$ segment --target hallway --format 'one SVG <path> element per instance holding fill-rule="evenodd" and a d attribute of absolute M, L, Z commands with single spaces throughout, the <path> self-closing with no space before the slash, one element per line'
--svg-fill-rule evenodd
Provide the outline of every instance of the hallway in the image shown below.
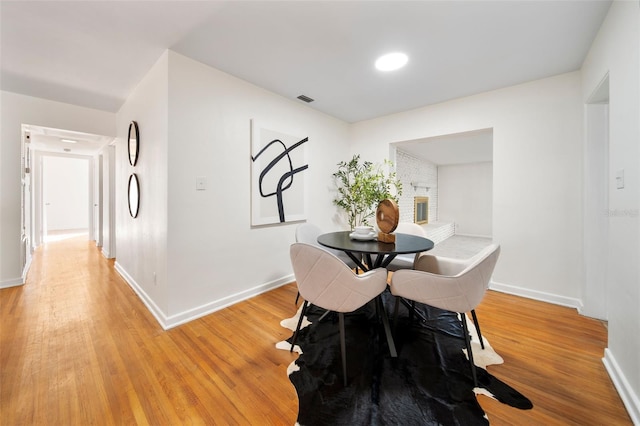
<path fill-rule="evenodd" d="M 168 331 L 163 330 L 131 289 L 113 269 L 113 260 L 105 260 L 93 242 L 82 236 L 46 244 L 37 250 L 25 286 L 0 290 L 1 325 L 0 358 L 0 412 L 3 425 L 34 424 L 60 425 L 83 424 L 149 424 L 162 425 L 192 423 L 254 424 L 267 422 L 293 424 L 297 410 L 295 393 L 286 376 L 286 367 L 297 355 L 273 349 L 273 339 L 286 339 L 288 334 L 279 324 L 280 319 L 291 314 L 296 291 L 289 285 L 285 302 L 279 302 L 267 294 Z M 262 315 L 265 319 L 257 331 L 246 320 L 249 313 Z"/>

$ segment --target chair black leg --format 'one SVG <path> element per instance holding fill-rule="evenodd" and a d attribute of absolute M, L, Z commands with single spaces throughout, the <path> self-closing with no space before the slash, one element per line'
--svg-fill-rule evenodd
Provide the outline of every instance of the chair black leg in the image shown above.
<path fill-rule="evenodd" d="M 293 336 L 291 345 L 290 352 L 292 352 L 301 326 L 308 304 L 309 303 L 305 300 L 303 304 L 302 311 L 301 311 L 297 326 Z"/>
<path fill-rule="evenodd" d="M 480 328 L 479 324 L 475 310 L 471 310 L 471 312 L 474 324 L 477 332 L 481 347 L 484 351 L 485 348 Z"/>
<path fill-rule="evenodd" d="M 415 304 L 416 302 L 412 300 L 411 303 L 411 307 L 409 317 L 409 323 L 410 325 L 413 321 L 413 319 L 415 312 Z"/>
<path fill-rule="evenodd" d="M 341 347 L 342 366 L 344 387 L 347 387 L 347 373 L 346 354 L 346 350 L 344 319 L 344 315 L 341 311 L 338 316 L 339 316 L 340 339 Z"/>
<path fill-rule="evenodd" d="M 319 318 L 317 322 L 321 322 L 332 312 L 327 310 L 326 310 Z"/>
<path fill-rule="evenodd" d="M 468 329 L 466 322 L 465 314 L 460 312 L 466 347 L 473 379 L 474 385 L 476 388 L 478 385 L 476 369 L 473 358 L 473 353 L 472 353 L 470 337 Z"/>
<path fill-rule="evenodd" d="M 397 320 L 398 312 L 399 308 L 400 298 L 396 296 L 395 299 L 395 304 L 393 318 L 393 333 L 394 335 L 396 330 L 397 324 Z"/>
<path fill-rule="evenodd" d="M 379 307 L 379 311 L 381 315 L 381 318 L 386 337 L 392 359 L 397 357 L 397 352 L 395 346 L 391 329 L 389 322 L 389 319 L 384 308 L 381 296 L 380 295 L 375 298 L 376 302 Z"/>
<path fill-rule="evenodd" d="M 298 291 L 297 294 L 295 301 L 296 306 L 297 305 L 299 300 L 300 294 Z"/>

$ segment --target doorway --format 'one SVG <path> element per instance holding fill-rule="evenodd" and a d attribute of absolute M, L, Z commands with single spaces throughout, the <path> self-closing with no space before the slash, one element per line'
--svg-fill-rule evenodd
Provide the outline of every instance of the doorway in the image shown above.
<path fill-rule="evenodd" d="M 103 243 L 104 232 L 114 232 L 115 226 L 115 164 L 115 138 L 111 137 L 80 132 L 23 124 L 23 149 L 31 167 L 27 167 L 29 178 L 26 182 L 29 196 L 23 200 L 23 228 L 28 230 L 30 246 L 27 250 L 28 254 L 44 242 L 70 235 L 86 235 L 99 246 Z M 103 253 L 107 258 L 115 256 L 115 238 L 104 237 L 109 246 L 101 248 Z M 102 197 L 105 192 L 109 197 Z"/>
<path fill-rule="evenodd" d="M 93 209 L 87 210 L 90 205 L 90 165 L 89 158 L 67 157 L 63 156 L 43 155 L 42 160 L 42 198 L 43 202 L 42 227 L 42 242 L 49 242 L 82 235 L 89 237 L 90 217 Z"/>
<path fill-rule="evenodd" d="M 609 77 L 607 74 L 603 79 L 588 100 L 585 106 L 585 133 L 583 191 L 583 272 L 584 276 L 583 293 L 583 307 L 578 311 L 583 315 L 603 320 L 608 320 L 607 307 L 608 299 L 607 290 L 609 222 L 607 214 L 609 198 Z"/>
<path fill-rule="evenodd" d="M 390 143 L 390 157 L 395 166 L 395 170 L 403 186 L 403 193 L 399 200 L 401 221 L 414 221 L 414 197 L 428 197 L 428 224 L 440 224 L 447 228 L 443 232 L 476 237 L 491 238 L 493 231 L 493 128 L 469 131 Z M 423 225 L 428 230 L 432 225 Z"/>

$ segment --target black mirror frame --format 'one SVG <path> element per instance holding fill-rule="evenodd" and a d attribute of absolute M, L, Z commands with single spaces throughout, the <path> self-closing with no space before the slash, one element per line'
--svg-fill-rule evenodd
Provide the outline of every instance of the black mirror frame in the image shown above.
<path fill-rule="evenodd" d="M 129 161 L 131 166 L 135 166 L 137 162 L 139 153 L 139 132 L 138 125 L 136 121 L 131 121 L 128 132 L 128 141 L 127 139 L 128 147 L 128 151 Z M 135 133 L 135 139 L 134 150 L 132 150 L 132 129 Z"/>
<path fill-rule="evenodd" d="M 128 205 L 130 214 L 132 218 L 136 218 L 138 215 L 140 203 L 140 190 L 139 181 L 136 174 L 134 173 L 130 175 L 128 186 Z M 135 185 L 135 193 L 136 199 L 132 200 L 132 185 Z M 132 201 L 136 201 L 135 202 L 135 211 L 133 211 L 132 206 Z"/>

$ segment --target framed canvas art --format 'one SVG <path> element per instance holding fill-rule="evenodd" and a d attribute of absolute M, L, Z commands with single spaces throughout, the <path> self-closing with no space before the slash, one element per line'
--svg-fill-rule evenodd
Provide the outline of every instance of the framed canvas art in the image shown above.
<path fill-rule="evenodd" d="M 275 224 L 306 220 L 306 171 L 308 167 L 306 155 L 306 146 L 308 142 L 308 137 L 294 136 L 261 124 L 255 120 L 251 120 L 251 225 L 255 226 Z"/>

